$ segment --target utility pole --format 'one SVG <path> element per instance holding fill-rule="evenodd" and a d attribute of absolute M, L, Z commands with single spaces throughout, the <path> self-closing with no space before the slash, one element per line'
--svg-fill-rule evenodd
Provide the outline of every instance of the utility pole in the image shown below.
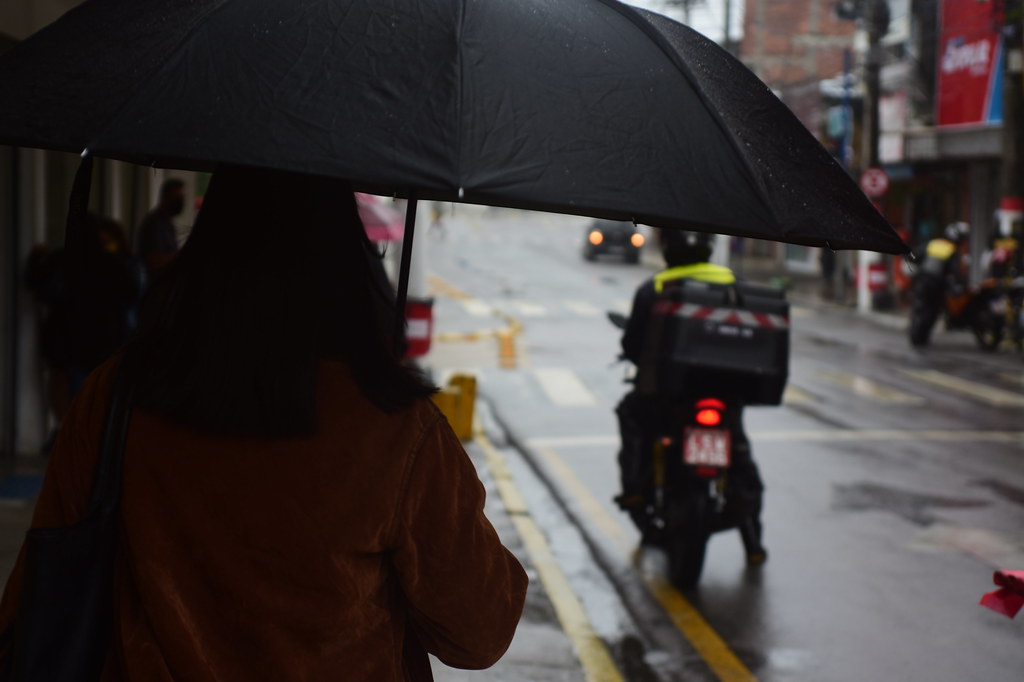
<path fill-rule="evenodd" d="M 729 53 L 735 55 L 734 47 L 731 37 L 731 26 L 732 0 L 724 0 L 724 39 L 722 45 Z"/>
<path fill-rule="evenodd" d="M 835 6 L 837 18 L 856 21 L 861 29 L 866 31 L 868 38 L 868 48 L 864 66 L 865 95 L 861 123 L 861 147 L 857 169 L 862 174 L 866 169 L 878 166 L 880 127 L 879 112 L 880 90 L 880 72 L 882 64 L 882 53 L 881 40 L 887 34 L 891 15 L 887 0 L 840 0 Z M 869 282 L 869 266 L 877 256 L 868 252 L 860 251 L 857 258 L 858 277 L 857 296 L 857 309 L 866 313 L 872 306 Z"/>
<path fill-rule="evenodd" d="M 878 149 L 879 143 L 879 111 L 880 89 L 880 72 L 882 64 L 882 53 L 881 40 L 888 31 L 890 14 L 887 0 L 867 0 L 864 19 L 868 37 L 868 47 L 865 64 L 865 79 L 866 97 L 863 114 L 862 135 L 861 169 L 877 166 L 879 161 Z"/>
<path fill-rule="evenodd" d="M 999 232 L 1001 236 L 1010 236 L 1020 229 L 1020 222 L 1024 205 L 1024 195 L 1022 166 L 1024 162 L 1024 132 L 1022 128 L 1024 85 L 1022 78 L 1024 63 L 1022 52 L 1021 0 L 1006 0 L 1004 22 L 1002 29 L 1004 61 L 1002 127 L 1002 150 L 1000 180 Z"/>
<path fill-rule="evenodd" d="M 677 7 L 682 7 L 682 23 L 689 25 L 690 23 L 690 7 L 698 2 L 698 0 L 665 0 L 666 6 Z"/>

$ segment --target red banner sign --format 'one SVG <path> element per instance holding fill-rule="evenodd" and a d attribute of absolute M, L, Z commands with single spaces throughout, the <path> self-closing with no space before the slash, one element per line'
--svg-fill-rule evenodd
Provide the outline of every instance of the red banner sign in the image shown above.
<path fill-rule="evenodd" d="M 1002 41 L 999 29 L 1002 22 L 997 3 L 992 0 L 942 0 L 941 28 L 938 61 L 937 125 L 954 125 L 999 123 L 1002 119 Z"/>

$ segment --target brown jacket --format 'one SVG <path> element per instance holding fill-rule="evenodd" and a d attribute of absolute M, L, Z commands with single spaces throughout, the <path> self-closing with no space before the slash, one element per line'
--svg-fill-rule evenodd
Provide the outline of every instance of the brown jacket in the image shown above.
<path fill-rule="evenodd" d="M 527 579 L 517 560 L 503 547 L 483 512 L 484 492 L 473 466 L 445 419 L 428 400 L 398 414 L 384 414 L 363 397 L 343 364 L 323 363 L 318 390 L 319 433 L 307 439 L 280 441 L 216 438 L 182 429 L 151 413 L 136 410 L 131 423 L 125 457 L 121 530 L 116 565 L 116 631 L 103 680 L 198 681 L 373 680 L 431 680 L 426 651 L 450 666 L 475 669 L 491 666 L 509 646 L 524 603 Z M 87 504 L 114 366 L 109 361 L 87 380 L 62 427 L 35 511 L 33 527 L 65 525 L 77 521 Z M 0 605 L 0 629 L 11 622 L 24 571 L 19 558 Z"/>

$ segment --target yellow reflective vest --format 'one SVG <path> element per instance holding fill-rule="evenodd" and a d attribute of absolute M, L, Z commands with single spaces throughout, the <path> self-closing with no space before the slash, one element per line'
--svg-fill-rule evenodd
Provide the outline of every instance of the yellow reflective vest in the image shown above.
<path fill-rule="evenodd" d="M 949 260 L 957 250 L 957 245 L 949 240 L 942 238 L 937 238 L 929 241 L 926 247 L 926 256 L 943 261 Z"/>
<path fill-rule="evenodd" d="M 655 292 L 659 294 L 663 291 L 665 283 L 681 279 L 690 279 L 715 284 L 733 284 L 737 280 L 729 268 L 705 262 L 669 268 L 658 273 L 654 276 L 654 284 Z"/>

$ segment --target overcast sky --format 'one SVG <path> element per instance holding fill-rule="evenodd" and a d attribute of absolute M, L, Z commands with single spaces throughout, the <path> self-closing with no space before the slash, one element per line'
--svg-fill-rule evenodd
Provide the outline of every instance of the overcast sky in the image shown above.
<path fill-rule="evenodd" d="M 721 43 L 724 37 L 725 25 L 725 10 L 726 0 L 695 0 L 690 10 L 690 18 L 689 25 L 717 42 Z M 658 12 L 678 21 L 684 21 L 682 8 L 677 6 L 670 6 L 663 0 L 622 0 L 626 3 Z M 730 33 L 734 40 L 742 37 L 742 27 L 744 0 L 731 0 L 731 28 Z"/>

